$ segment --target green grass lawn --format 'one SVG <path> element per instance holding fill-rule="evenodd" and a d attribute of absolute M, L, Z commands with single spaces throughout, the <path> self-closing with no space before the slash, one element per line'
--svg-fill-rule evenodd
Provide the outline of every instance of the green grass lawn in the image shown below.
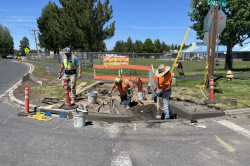
<path fill-rule="evenodd" d="M 205 61 L 181 61 L 183 66 L 183 70 L 186 77 L 201 76 L 203 76 L 205 72 Z M 135 60 L 135 64 L 138 65 L 145 66 L 149 66 L 153 65 L 155 69 L 161 64 L 163 64 L 169 66 L 171 65 L 171 69 L 174 62 L 173 58 L 170 64 L 169 60 L 152 59 L 146 58 L 136 58 Z M 250 73 L 250 62 L 248 61 L 234 61 L 233 64 L 233 71 L 232 69 L 233 74 L 246 73 Z M 139 77 L 147 78 L 148 76 L 148 71 L 139 70 L 135 70 L 135 74 L 134 75 L 134 70 L 128 69 L 124 69 L 123 71 L 123 75 L 130 76 L 130 71 L 132 76 Z M 118 70 L 112 69 L 96 69 L 96 75 L 99 76 L 118 76 Z M 82 68 L 82 74 L 87 75 L 93 76 L 94 74 L 94 69 L 92 68 L 86 68 L 85 65 L 85 60 L 81 58 Z M 218 74 L 220 75 L 224 75 L 228 72 L 224 69 L 225 61 L 220 61 L 220 64 Z M 57 60 L 49 61 L 43 61 L 45 60 L 41 61 L 44 62 L 54 64 L 60 66 L 60 62 L 56 61 Z M 101 64 L 100 59 L 94 59 L 93 63 L 96 64 Z M 179 77 L 176 67 L 173 72 L 176 73 L 176 77 Z M 217 73 L 217 68 L 215 65 L 214 72 L 216 75 Z M 133 64 L 133 60 L 131 57 L 130 60 L 129 64 Z M 86 59 L 88 65 L 90 59 Z M 203 66 L 203 71 L 202 68 L 202 64 Z"/>
<path fill-rule="evenodd" d="M 52 97 L 59 98 L 61 101 L 64 97 L 65 99 L 65 91 L 64 91 L 62 86 L 61 85 L 61 81 L 59 81 L 56 79 L 57 77 L 47 73 L 44 68 L 40 65 L 39 64 L 31 63 L 35 67 L 33 73 L 33 75 L 41 79 L 46 79 L 48 80 L 42 83 L 44 83 L 43 86 L 34 86 L 29 88 L 33 91 L 39 92 L 38 93 L 41 95 L 45 97 Z M 87 85 L 86 83 L 85 87 L 95 82 L 96 81 L 90 80 L 85 80 L 77 79 L 76 86 L 83 82 L 87 82 Z"/>
<path fill-rule="evenodd" d="M 233 82 L 227 82 L 227 78 L 221 78 L 214 81 L 215 90 L 214 97 L 216 99 L 225 101 L 228 104 L 218 103 L 213 106 L 218 107 L 224 110 L 234 109 L 245 108 L 249 108 L 250 106 L 249 98 L 250 90 L 250 77 L 243 77 L 241 78 L 233 78 Z M 201 92 L 200 88 L 195 87 L 195 85 L 202 85 L 203 80 L 177 80 L 175 86 L 173 86 L 173 92 L 171 96 L 171 97 L 175 97 L 180 99 L 183 100 L 189 100 L 199 104 L 205 104 L 203 101 L 206 99 Z M 233 98 L 237 99 L 237 106 L 233 107 L 232 105 L 231 107 L 231 101 Z M 203 89 L 202 91 L 207 98 L 209 94 L 207 89 Z M 182 91 L 181 92 L 181 88 L 186 88 L 186 90 Z M 224 91 L 224 93 L 217 93 L 220 91 Z"/>

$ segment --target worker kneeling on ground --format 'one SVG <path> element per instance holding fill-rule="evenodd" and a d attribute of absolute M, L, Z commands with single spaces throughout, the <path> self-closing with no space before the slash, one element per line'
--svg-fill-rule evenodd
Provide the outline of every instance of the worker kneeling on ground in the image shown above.
<path fill-rule="evenodd" d="M 169 66 L 164 66 L 162 63 L 158 68 L 155 73 L 156 76 L 160 78 L 161 77 L 163 77 L 163 79 L 157 83 L 156 87 L 157 89 L 156 95 L 159 96 L 162 94 L 163 105 L 165 114 L 165 119 L 172 119 L 176 118 L 176 114 L 173 115 L 173 114 L 169 106 L 169 100 L 170 96 L 172 93 L 171 87 L 172 81 L 172 73 Z M 160 89 L 162 90 L 159 90 Z"/>
<path fill-rule="evenodd" d="M 133 95 L 132 89 L 133 87 L 133 85 L 129 80 L 125 79 L 116 78 L 114 84 L 112 86 L 110 92 L 109 90 L 109 95 L 111 95 L 113 89 L 116 88 L 120 93 L 121 102 L 123 107 L 127 106 L 126 107 L 126 109 L 130 109 L 130 105 L 131 99 Z"/>
<path fill-rule="evenodd" d="M 71 100 L 71 104 L 74 104 L 75 102 L 76 94 L 76 90 L 77 72 L 76 73 L 77 65 L 79 70 L 78 78 L 81 78 L 81 64 L 77 57 L 71 53 L 71 52 L 70 48 L 66 47 L 64 50 L 65 54 L 62 59 L 61 64 L 60 70 L 58 74 L 58 76 L 61 76 L 61 73 L 65 67 L 65 73 L 62 79 L 62 85 L 64 88 L 64 81 L 65 79 L 68 85 L 68 88 Z M 71 86 L 69 86 L 69 81 L 71 82 Z"/>

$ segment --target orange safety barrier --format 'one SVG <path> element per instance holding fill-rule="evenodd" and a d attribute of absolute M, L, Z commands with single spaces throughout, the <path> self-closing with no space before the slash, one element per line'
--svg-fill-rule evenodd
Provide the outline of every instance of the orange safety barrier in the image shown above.
<path fill-rule="evenodd" d="M 116 80 L 114 79 L 118 77 L 110 76 L 94 76 L 94 79 L 103 80 Z M 123 76 L 122 79 L 125 79 L 123 78 L 130 80 L 130 76 Z M 143 81 L 148 82 L 148 78 L 139 78 Z M 134 80 L 136 80 L 137 82 L 138 77 L 131 77 L 131 81 Z"/>
<path fill-rule="evenodd" d="M 126 65 L 122 64 L 121 67 L 122 68 L 136 69 L 141 70 L 149 70 L 152 68 L 149 66 L 145 66 L 131 65 Z"/>

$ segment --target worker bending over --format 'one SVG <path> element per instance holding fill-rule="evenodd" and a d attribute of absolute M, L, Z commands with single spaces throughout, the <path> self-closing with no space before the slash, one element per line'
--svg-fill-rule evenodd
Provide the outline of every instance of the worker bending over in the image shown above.
<path fill-rule="evenodd" d="M 132 96 L 132 92 L 133 93 L 131 89 L 133 88 L 133 85 L 129 80 L 125 79 L 116 78 L 114 83 L 111 88 L 109 92 L 109 95 L 111 95 L 113 89 L 116 88 L 120 93 L 120 95 L 122 106 L 126 106 L 126 109 L 130 109 L 130 104 Z"/>
<path fill-rule="evenodd" d="M 159 78 L 163 77 L 163 79 L 159 79 L 159 81 L 157 81 L 157 85 L 156 86 L 157 90 L 156 95 L 159 96 L 162 94 L 163 105 L 165 114 L 165 119 L 171 119 L 176 118 L 176 114 L 174 115 L 173 115 L 171 110 L 169 106 L 169 100 L 170 96 L 172 93 L 171 87 L 172 81 L 172 73 L 169 66 L 164 66 L 162 63 L 158 68 L 155 73 L 155 75 Z M 160 89 L 162 90 L 159 90 Z"/>

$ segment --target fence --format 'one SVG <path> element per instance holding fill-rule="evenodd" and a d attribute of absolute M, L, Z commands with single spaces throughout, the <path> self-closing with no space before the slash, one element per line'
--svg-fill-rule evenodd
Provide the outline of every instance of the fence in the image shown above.
<path fill-rule="evenodd" d="M 94 75 L 93 65 L 103 65 L 103 58 L 101 58 L 107 54 L 125 55 L 129 55 L 129 65 L 149 66 L 153 65 L 155 70 L 161 64 L 172 67 L 177 55 L 170 54 L 156 53 L 128 53 L 106 52 L 76 52 L 72 54 L 74 54 L 80 61 L 82 65 L 83 74 L 90 75 Z M 199 54 L 181 53 L 178 61 L 182 61 L 184 72 L 195 72 L 200 71 L 200 75 L 204 74 L 205 64 L 205 54 Z M 45 54 L 41 55 L 41 54 L 37 55 L 36 53 L 27 54 L 27 59 L 30 60 L 43 61 L 51 63 L 60 64 L 62 60 L 63 54 Z M 133 69 L 123 69 L 123 75 L 138 77 L 142 77 L 147 78 L 148 76 L 148 71 L 137 70 Z M 96 69 L 96 76 L 118 76 L 118 69 Z M 193 62 L 187 62 L 191 60 Z M 189 76 L 186 73 L 184 74 Z"/>

